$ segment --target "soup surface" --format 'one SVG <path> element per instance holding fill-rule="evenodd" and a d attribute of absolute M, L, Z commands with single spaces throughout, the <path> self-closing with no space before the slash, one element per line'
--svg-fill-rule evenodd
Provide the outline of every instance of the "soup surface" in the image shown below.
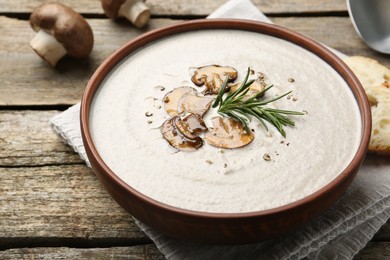
<path fill-rule="evenodd" d="M 316 56 L 302 48 L 284 40 L 252 32 L 233 30 L 205 30 L 184 33 L 164 38 L 146 46 L 127 57 L 109 73 L 94 96 L 90 112 L 90 125 L 93 141 L 100 156 L 110 169 L 133 188 L 153 199 L 172 206 L 197 211 L 227 213 L 250 212 L 278 207 L 301 199 L 319 190 L 338 176 L 349 164 L 358 148 L 361 134 L 360 113 L 353 94 L 345 82 L 331 67 Z M 163 98 L 166 93 L 180 86 L 190 86 L 202 91 L 190 81 L 192 68 L 214 64 L 234 67 L 238 72 L 237 83 L 242 81 L 248 67 L 254 70 L 253 76 L 264 74 L 266 83 L 275 85 L 265 95 L 272 97 L 292 91 L 290 95 L 273 103 L 272 107 L 306 112 L 301 116 L 291 116 L 297 126 L 284 128 L 287 134 L 286 139 L 270 124 L 268 132 L 257 120 L 252 120 L 250 127 L 254 132 L 255 140 L 245 147 L 234 149 L 220 149 L 205 143 L 199 150 L 192 152 L 177 151 L 163 138 L 159 128 L 169 116 L 164 109 Z M 206 126 L 212 126 L 211 119 L 217 112 L 211 109 L 205 116 Z"/>

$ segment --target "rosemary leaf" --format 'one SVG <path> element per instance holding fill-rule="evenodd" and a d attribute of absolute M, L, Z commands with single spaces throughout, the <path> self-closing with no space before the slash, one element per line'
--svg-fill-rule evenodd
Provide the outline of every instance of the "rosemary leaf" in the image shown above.
<path fill-rule="evenodd" d="M 219 103 L 221 103 L 223 95 L 225 91 L 227 84 L 229 80 L 229 77 L 226 77 L 224 81 L 220 91 L 219 94 L 218 94 L 216 99 L 212 105 L 213 108 L 217 107 Z"/>
<path fill-rule="evenodd" d="M 214 108 L 219 105 L 218 112 L 219 114 L 233 118 L 240 122 L 245 128 L 248 133 L 249 131 L 248 123 L 251 121 L 251 116 L 255 117 L 264 127 L 268 132 L 266 121 L 273 125 L 280 133 L 284 137 L 286 137 L 286 133 L 283 127 L 286 126 L 294 126 L 295 122 L 286 115 L 304 115 L 304 113 L 302 112 L 270 108 L 264 106 L 282 98 L 290 94 L 291 91 L 279 96 L 266 100 L 260 100 L 258 99 L 274 85 L 270 85 L 260 92 L 248 98 L 245 96 L 248 92 L 250 87 L 254 80 L 248 81 L 250 72 L 250 68 L 248 68 L 247 73 L 240 87 L 233 92 L 227 93 L 225 98 L 223 97 L 227 88 L 228 78 L 226 78 L 216 99 L 212 106 Z"/>

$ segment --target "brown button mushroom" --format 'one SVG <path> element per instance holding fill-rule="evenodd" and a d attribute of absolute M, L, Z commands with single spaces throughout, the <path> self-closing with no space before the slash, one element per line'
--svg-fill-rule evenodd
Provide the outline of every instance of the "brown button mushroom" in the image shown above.
<path fill-rule="evenodd" d="M 226 77 L 228 77 L 230 82 L 234 81 L 237 77 L 237 71 L 233 68 L 228 66 L 210 65 L 209 66 L 205 66 L 197 68 L 194 72 L 191 78 L 192 82 L 198 86 L 205 85 L 206 89 L 205 88 L 204 94 L 218 94 L 221 88 Z"/>
<path fill-rule="evenodd" d="M 182 135 L 187 138 L 192 140 L 196 140 L 201 132 L 207 131 L 207 128 L 201 116 L 196 114 L 190 114 L 183 118 L 184 119 L 179 119 L 175 120 L 175 125 Z"/>
<path fill-rule="evenodd" d="M 120 17 L 124 17 L 134 24 L 137 28 L 141 28 L 147 24 L 150 18 L 150 11 L 148 7 L 143 0 L 101 0 L 102 7 L 104 11 L 107 16 L 113 19 Z"/>
<path fill-rule="evenodd" d="M 194 88 L 190 87 L 182 86 L 184 87 L 179 87 L 169 92 L 165 95 L 163 99 L 164 107 L 169 116 L 176 116 L 180 114 L 178 110 L 178 105 L 179 101 L 185 94 L 190 93 L 195 93 L 197 92 Z"/>
<path fill-rule="evenodd" d="M 179 114 L 185 113 L 185 112 L 189 113 L 193 113 L 202 116 L 209 110 L 212 102 L 213 102 L 214 98 L 199 96 L 191 92 L 187 92 L 189 93 L 184 94 L 178 103 L 178 110 Z"/>
<path fill-rule="evenodd" d="M 205 134 L 205 138 L 207 142 L 211 145 L 222 148 L 238 148 L 246 145 L 250 143 L 254 140 L 254 136 L 252 132 L 247 132 L 241 123 L 231 118 L 214 117 L 212 120 L 213 128 L 209 129 L 209 132 Z"/>
<path fill-rule="evenodd" d="M 175 116 L 165 121 L 161 128 L 161 132 L 164 138 L 167 140 L 170 145 L 177 149 L 181 151 L 194 151 L 198 149 L 203 145 L 203 140 L 199 137 L 194 138 L 196 139 L 189 139 L 184 136 L 180 133 L 176 127 L 176 121 L 181 119 L 179 118 L 181 117 Z"/>
<path fill-rule="evenodd" d="M 30 17 L 30 24 L 33 30 L 37 32 L 36 36 L 31 40 L 30 45 L 37 54 L 53 66 L 57 64 L 58 60 L 62 58 L 65 54 L 77 58 L 86 58 L 91 52 L 93 45 L 93 34 L 90 26 L 83 17 L 72 9 L 60 3 L 47 3 L 39 6 L 33 11 Z"/>
<path fill-rule="evenodd" d="M 249 98 L 264 90 L 266 85 L 264 81 L 262 79 L 258 78 L 249 86 L 249 91 L 244 95 Z M 240 87 L 242 83 L 238 83 L 230 86 L 230 91 L 231 93 L 235 91 Z"/>

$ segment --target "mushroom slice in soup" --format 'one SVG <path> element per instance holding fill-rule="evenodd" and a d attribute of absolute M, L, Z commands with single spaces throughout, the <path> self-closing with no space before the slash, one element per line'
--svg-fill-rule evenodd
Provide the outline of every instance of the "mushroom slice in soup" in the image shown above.
<path fill-rule="evenodd" d="M 182 119 L 178 118 L 180 119 L 175 120 L 175 125 L 176 127 L 183 136 L 187 138 L 193 140 L 195 140 L 200 137 L 196 136 L 202 132 L 207 131 L 208 128 L 206 126 L 201 116 L 196 114 L 191 113 Z"/>
<path fill-rule="evenodd" d="M 229 149 L 242 147 L 249 144 L 254 140 L 254 136 L 252 132 L 247 132 L 241 123 L 231 118 L 224 118 L 217 116 L 212 119 L 213 128 L 209 129 L 209 132 L 205 134 L 205 139 L 210 145 L 222 148 L 229 148 Z"/>
<path fill-rule="evenodd" d="M 237 70 L 232 67 L 226 66 L 212 65 L 208 65 L 210 66 L 205 66 L 197 68 L 194 72 L 191 78 L 192 82 L 198 86 L 205 85 L 206 89 L 204 90 L 204 94 L 218 94 L 221 88 L 226 77 L 229 78 L 228 82 L 233 82 L 237 77 Z"/>
<path fill-rule="evenodd" d="M 180 132 L 176 127 L 176 120 L 180 120 L 180 117 L 176 116 L 165 121 L 161 128 L 161 132 L 163 136 L 168 142 L 170 145 L 177 149 L 181 151 L 194 151 L 198 149 L 203 145 L 203 141 L 200 137 L 196 137 L 196 138 L 192 140 L 187 138 L 183 135 Z"/>
<path fill-rule="evenodd" d="M 190 113 L 196 114 L 202 116 L 209 110 L 212 102 L 213 102 L 214 98 L 209 97 L 199 96 L 191 92 L 187 92 L 189 93 L 184 94 L 180 100 L 178 102 L 178 110 L 179 114 L 181 114 L 185 112 Z"/>
<path fill-rule="evenodd" d="M 174 89 L 166 94 L 163 99 L 164 107 L 169 116 L 175 116 L 179 115 L 178 106 L 179 101 L 183 96 L 184 95 L 188 93 L 193 93 L 194 95 L 197 91 L 194 88 L 185 86 L 181 87 L 179 87 Z"/>
<path fill-rule="evenodd" d="M 251 97 L 264 90 L 266 85 L 264 81 L 259 78 L 257 78 L 249 87 L 249 91 L 244 95 L 248 98 Z M 241 85 L 243 83 L 236 83 L 238 84 L 230 85 L 230 92 L 232 93 L 238 89 Z"/>

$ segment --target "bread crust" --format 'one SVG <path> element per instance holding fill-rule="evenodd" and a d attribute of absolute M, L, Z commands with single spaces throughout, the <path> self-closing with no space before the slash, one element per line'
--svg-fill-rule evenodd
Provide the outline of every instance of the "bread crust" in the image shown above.
<path fill-rule="evenodd" d="M 377 154 L 390 156 L 390 69 L 382 65 L 376 60 L 370 58 L 359 56 L 353 56 L 345 59 L 345 63 L 351 68 L 361 82 L 364 88 L 371 106 L 372 118 L 372 129 L 369 147 L 369 152 Z"/>

